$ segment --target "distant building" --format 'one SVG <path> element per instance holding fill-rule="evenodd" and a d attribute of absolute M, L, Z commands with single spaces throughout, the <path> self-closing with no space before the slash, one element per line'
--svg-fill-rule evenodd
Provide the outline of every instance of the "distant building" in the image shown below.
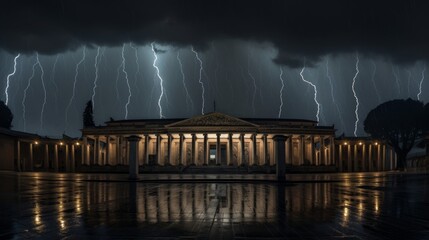
<path fill-rule="evenodd" d="M 397 162 L 397 156 L 393 149 L 383 142 L 379 140 L 368 137 L 340 137 L 336 139 L 336 156 L 338 171 L 341 172 L 355 172 L 378 171 L 392 170 L 396 168 Z"/>
<path fill-rule="evenodd" d="M 69 172 L 74 171 L 76 166 L 78 166 L 81 159 L 80 148 L 75 148 L 81 144 L 77 139 L 73 139 L 63 135 L 63 139 L 54 139 L 33 134 L 0 128 L 0 170 L 23 171 L 52 171 L 56 172 L 60 171 Z"/>
<path fill-rule="evenodd" d="M 60 140 L 56 139 L 41 138 L 36 135 L 9 137 L 8 148 L 22 151 L 20 155 L 16 154 L 6 161 L 16 161 L 25 157 L 25 168 L 7 168 L 9 170 L 86 171 L 126 171 L 130 156 L 130 139 L 137 140 L 136 157 L 141 171 L 157 169 L 176 169 L 181 171 L 194 168 L 202 169 L 206 166 L 217 166 L 221 169 L 245 169 L 250 172 L 271 171 L 275 165 L 275 158 L 277 151 L 273 137 L 277 135 L 285 136 L 285 162 L 287 171 L 294 172 L 380 171 L 395 169 L 395 153 L 384 142 L 366 138 L 335 138 L 335 130 L 333 126 L 318 126 L 316 121 L 295 119 L 275 119 L 239 118 L 216 112 L 186 119 L 152 119 L 109 121 L 103 126 L 82 129 L 83 136 L 80 140 L 65 138 Z M 24 151 L 40 151 L 31 157 L 22 153 Z"/>

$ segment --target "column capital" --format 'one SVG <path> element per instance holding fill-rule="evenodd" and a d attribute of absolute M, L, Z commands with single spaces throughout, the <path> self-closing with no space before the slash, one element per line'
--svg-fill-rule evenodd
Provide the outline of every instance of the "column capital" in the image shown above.
<path fill-rule="evenodd" d="M 219 137 L 220 137 L 221 133 L 216 133 L 216 136 Z"/>

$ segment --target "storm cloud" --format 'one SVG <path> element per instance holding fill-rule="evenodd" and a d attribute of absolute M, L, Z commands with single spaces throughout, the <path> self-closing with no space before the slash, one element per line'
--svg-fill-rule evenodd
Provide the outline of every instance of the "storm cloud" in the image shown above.
<path fill-rule="evenodd" d="M 54 54 L 75 50 L 81 46 L 121 46 L 125 41 L 143 45 L 154 41 L 158 43 L 181 47 L 191 45 L 200 50 L 208 49 L 212 41 L 233 39 L 269 43 L 279 51 L 273 60 L 279 64 L 294 67 L 302 66 L 304 62 L 308 65 L 315 64 L 323 55 L 359 52 L 360 54 L 385 58 L 400 64 L 411 64 L 419 60 L 429 60 L 429 34 L 428 30 L 429 16 L 429 1 L 417 1 L 293 1 L 178 1 L 172 0 L 150 1 L 99 1 L 53 0 L 51 1 L 13 1 L 3 2 L 0 11 L 0 48 L 12 53 L 30 54 L 37 52 L 44 54 Z"/>

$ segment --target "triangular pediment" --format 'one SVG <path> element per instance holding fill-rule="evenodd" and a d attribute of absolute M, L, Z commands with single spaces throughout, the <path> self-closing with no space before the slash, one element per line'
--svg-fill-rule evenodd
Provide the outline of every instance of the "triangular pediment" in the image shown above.
<path fill-rule="evenodd" d="M 185 127 L 200 126 L 198 127 L 205 126 L 224 126 L 239 127 L 237 126 L 244 127 L 257 127 L 257 125 L 232 116 L 217 112 L 213 112 L 205 115 L 201 115 L 197 116 L 184 120 L 168 125 L 166 127 Z"/>

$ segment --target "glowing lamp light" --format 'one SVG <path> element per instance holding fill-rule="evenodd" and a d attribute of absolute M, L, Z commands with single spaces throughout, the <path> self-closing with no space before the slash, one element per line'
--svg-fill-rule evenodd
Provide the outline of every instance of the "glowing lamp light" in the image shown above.
<path fill-rule="evenodd" d="M 34 144 L 37 145 L 40 143 L 38 141 L 34 141 Z"/>
<path fill-rule="evenodd" d="M 79 146 L 81 144 L 78 142 L 76 142 L 76 145 Z"/>
<path fill-rule="evenodd" d="M 375 142 L 375 145 L 378 145 L 378 142 Z"/>
<path fill-rule="evenodd" d="M 348 145 L 348 143 L 346 142 L 344 142 L 344 145 Z"/>
<path fill-rule="evenodd" d="M 362 142 L 359 142 L 359 145 L 362 145 Z"/>
<path fill-rule="evenodd" d="M 58 143 L 62 146 L 64 143 L 62 142 Z"/>

